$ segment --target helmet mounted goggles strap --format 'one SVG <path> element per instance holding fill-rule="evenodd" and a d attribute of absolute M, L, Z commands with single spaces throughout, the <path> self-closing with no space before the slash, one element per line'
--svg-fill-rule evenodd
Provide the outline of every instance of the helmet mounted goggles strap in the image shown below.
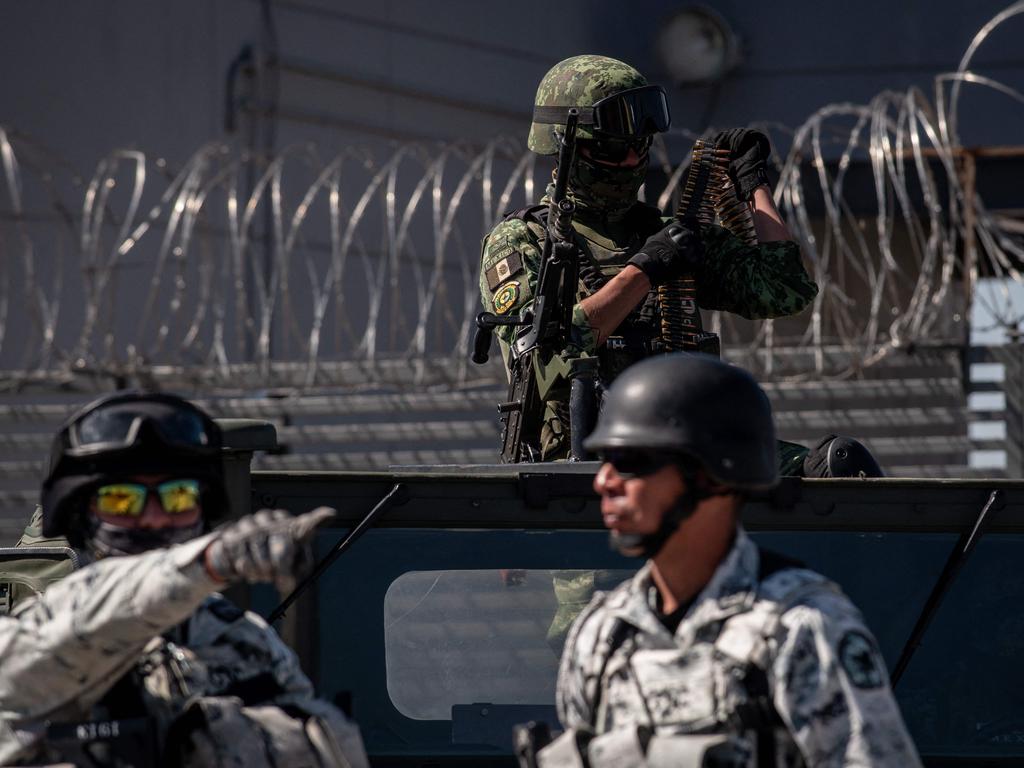
<path fill-rule="evenodd" d="M 579 114 L 578 124 L 611 136 L 631 137 L 648 136 L 667 130 L 671 122 L 664 89 L 653 84 L 623 91 L 600 100 L 590 107 L 548 106 L 534 105 L 533 122 L 541 124 L 565 124 L 569 109 L 577 109 Z"/>
<path fill-rule="evenodd" d="M 698 480 L 699 470 L 687 463 L 682 462 L 677 465 L 685 483 L 686 489 L 673 506 L 665 512 L 657 530 L 649 534 L 611 534 L 611 547 L 622 555 L 650 559 L 656 556 L 682 523 L 694 513 L 698 504 L 705 499 L 728 492 L 724 489 L 712 489 L 700 486 Z"/>

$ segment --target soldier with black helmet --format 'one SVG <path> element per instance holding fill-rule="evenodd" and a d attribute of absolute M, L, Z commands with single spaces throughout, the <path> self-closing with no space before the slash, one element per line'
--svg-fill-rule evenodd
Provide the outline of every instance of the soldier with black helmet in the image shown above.
<path fill-rule="evenodd" d="M 228 503 L 223 474 L 221 429 L 201 408 L 173 395 L 124 392 L 102 398 L 75 413 L 57 433 L 41 495 L 44 536 L 65 537 L 93 563 L 53 584 L 37 598 L 19 602 L 11 616 L 0 616 L 0 765 L 25 765 L 52 761 L 132 767 L 154 765 L 291 765 L 368 766 L 358 730 L 336 707 L 317 699 L 294 654 L 262 619 L 216 594 L 230 583 L 271 581 L 288 590 L 311 563 L 310 539 L 316 526 L 335 513 L 326 507 L 295 517 L 281 510 L 262 510 L 209 533 L 210 522 L 227 517 Z"/>
<path fill-rule="evenodd" d="M 674 354 L 645 360 L 623 373 L 612 387 L 588 445 L 603 461 L 594 483 L 613 545 L 623 553 L 648 559 L 636 576 L 609 593 L 598 593 L 572 626 L 562 659 L 557 688 L 558 714 L 567 732 L 538 753 L 538 766 L 787 766 L 912 766 L 921 765 L 892 693 L 882 657 L 859 612 L 836 585 L 799 564 L 755 546 L 738 521 L 746 493 L 777 484 L 776 447 L 770 407 L 766 394 L 746 372 L 704 355 Z"/>

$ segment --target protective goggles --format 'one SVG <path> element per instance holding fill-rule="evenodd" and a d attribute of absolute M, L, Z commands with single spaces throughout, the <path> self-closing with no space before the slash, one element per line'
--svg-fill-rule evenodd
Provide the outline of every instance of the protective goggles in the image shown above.
<path fill-rule="evenodd" d="M 659 85 L 647 85 L 623 91 L 599 100 L 591 107 L 578 107 L 580 126 L 587 126 L 598 132 L 617 137 L 648 137 L 668 129 L 671 122 L 665 90 Z M 570 107 L 535 105 L 533 122 L 545 124 L 565 124 Z"/>
<path fill-rule="evenodd" d="M 210 453 L 218 447 L 219 440 L 214 436 L 215 426 L 205 414 L 176 399 L 170 399 L 166 402 L 150 399 L 143 401 L 135 399 L 118 402 L 107 402 L 81 416 L 66 428 L 67 454 L 76 457 L 86 457 L 93 454 L 134 446 L 139 442 L 144 425 L 154 432 L 158 441 L 167 447 Z"/>
<path fill-rule="evenodd" d="M 192 479 L 174 479 L 151 485 L 136 483 L 116 483 L 99 486 L 94 493 L 96 512 L 111 516 L 139 517 L 142 513 L 150 493 L 156 493 L 164 512 L 171 516 L 187 514 L 196 510 L 199 506 L 202 488 L 199 481 Z"/>
<path fill-rule="evenodd" d="M 655 474 L 666 466 L 679 463 L 681 459 L 678 455 L 631 449 L 629 450 L 609 450 L 604 452 L 600 459 L 606 463 L 611 464 L 618 474 L 626 478 L 643 477 Z"/>

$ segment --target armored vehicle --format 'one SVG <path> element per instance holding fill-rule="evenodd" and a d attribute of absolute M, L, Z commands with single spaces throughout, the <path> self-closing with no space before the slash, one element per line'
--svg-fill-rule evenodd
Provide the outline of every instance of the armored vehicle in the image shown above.
<path fill-rule="evenodd" d="M 249 459 L 255 450 L 272 448 L 276 438 L 270 424 L 223 420 L 233 449 L 226 459 L 236 509 L 283 508 L 299 513 L 325 503 L 340 510 L 334 523 L 317 534 L 319 569 L 295 602 L 285 605 L 269 586 L 234 596 L 273 621 L 298 654 L 320 693 L 357 718 L 373 765 L 385 767 L 513 766 L 512 725 L 533 719 L 557 723 L 553 694 L 561 643 L 574 611 L 594 591 L 627 578 L 640 564 L 610 550 L 591 485 L 596 463 L 399 467 L 383 472 L 250 472 Z M 775 489 L 752 498 L 744 523 L 759 544 L 801 561 L 835 580 L 863 611 L 881 646 L 907 723 L 927 766 L 1007 766 L 1024 764 L 1024 674 L 1018 655 L 1024 648 L 1024 581 L 1018 572 L 1024 551 L 1024 480 L 806 479 L 787 478 Z"/>
<path fill-rule="evenodd" d="M 573 599 L 626 578 L 640 564 L 610 551 L 591 484 L 596 463 L 573 464 L 407 467 L 376 473 L 252 472 L 248 480 L 253 507 L 272 506 L 298 511 L 329 503 L 341 511 L 333 527 L 319 533 L 319 556 L 324 557 L 353 531 L 364 535 L 331 564 L 278 622 L 324 696 L 338 702 L 359 721 L 374 766 L 512 766 L 512 725 L 530 720 L 557 722 L 553 702 L 562 625 Z M 799 560 L 837 581 L 864 613 L 882 648 L 904 716 L 927 766 L 1021 765 L 1024 760 L 1024 679 L 1018 655 L 1024 647 L 1024 581 L 1017 570 L 1024 551 L 1024 482 L 1001 480 L 789 480 L 771 492 L 752 499 L 744 523 L 759 544 Z M 278 598 L 269 590 L 252 594 L 252 606 L 267 615 Z M 566 583 L 580 585 L 581 595 L 558 594 Z"/>

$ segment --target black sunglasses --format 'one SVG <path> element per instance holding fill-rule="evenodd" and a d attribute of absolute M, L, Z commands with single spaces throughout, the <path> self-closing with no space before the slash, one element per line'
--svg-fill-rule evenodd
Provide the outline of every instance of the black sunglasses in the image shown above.
<path fill-rule="evenodd" d="M 644 477 L 654 474 L 668 465 L 680 463 L 680 456 L 671 454 L 652 451 L 624 450 L 611 450 L 603 453 L 601 459 L 606 463 L 611 464 L 619 475 L 625 477 Z"/>

